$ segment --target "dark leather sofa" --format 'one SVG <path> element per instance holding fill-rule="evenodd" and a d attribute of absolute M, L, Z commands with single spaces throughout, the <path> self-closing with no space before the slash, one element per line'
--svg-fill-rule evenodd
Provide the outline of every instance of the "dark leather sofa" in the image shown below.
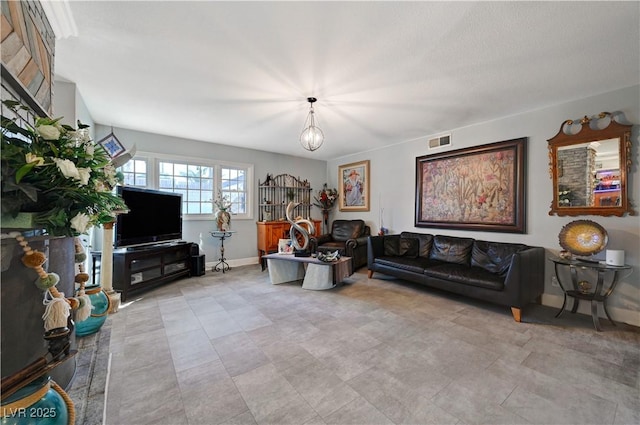
<path fill-rule="evenodd" d="M 368 273 L 369 279 L 376 272 L 501 305 L 509 306 L 516 321 L 521 322 L 521 310 L 529 303 L 539 298 L 544 290 L 545 253 L 543 248 L 518 244 L 484 241 L 466 238 L 406 232 L 400 234 L 370 237 L 368 241 Z"/>
<path fill-rule="evenodd" d="M 354 220 L 334 220 L 332 224 L 331 232 L 327 234 L 318 236 L 314 242 L 318 252 L 332 252 L 339 250 L 341 256 L 351 257 L 352 265 L 352 271 L 367 265 L 367 241 L 370 234 L 370 227 L 366 225 L 364 221 L 360 219 Z"/>

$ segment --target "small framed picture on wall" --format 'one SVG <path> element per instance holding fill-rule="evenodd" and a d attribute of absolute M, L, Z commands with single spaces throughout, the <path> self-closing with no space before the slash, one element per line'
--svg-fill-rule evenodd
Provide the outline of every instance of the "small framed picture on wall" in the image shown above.
<path fill-rule="evenodd" d="M 339 197 L 339 211 L 370 211 L 370 183 L 369 185 L 370 163 L 369 159 L 358 162 L 342 165 L 338 167 Z"/>
<path fill-rule="evenodd" d="M 111 133 L 97 143 L 107 152 L 107 153 L 111 159 L 116 157 L 125 151 L 125 148 L 113 133 Z"/>

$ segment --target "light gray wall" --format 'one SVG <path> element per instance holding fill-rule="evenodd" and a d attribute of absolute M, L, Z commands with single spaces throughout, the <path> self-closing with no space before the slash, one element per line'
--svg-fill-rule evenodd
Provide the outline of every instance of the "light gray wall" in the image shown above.
<path fill-rule="evenodd" d="M 302 158 L 197 141 L 162 135 L 141 132 L 118 128 L 114 128 L 113 132 L 126 148 L 130 148 L 135 144 L 138 152 L 150 152 L 179 157 L 190 157 L 250 164 L 254 164 L 253 186 L 254 184 L 254 219 L 239 219 L 232 217 L 231 228 L 237 232 L 233 237 L 225 242 L 225 255 L 228 259 L 257 263 L 257 180 L 264 181 L 267 173 L 274 175 L 286 173 L 309 181 L 314 191 L 325 183 L 326 175 L 326 162 Z M 219 241 L 212 238 L 209 233 L 214 227 L 213 221 L 184 220 L 183 225 L 183 240 L 198 243 L 205 254 L 207 263 L 213 263 L 219 256 Z M 103 138 L 111 131 L 111 127 L 96 125 L 96 140 Z M 312 218 L 321 219 L 320 209 L 312 208 Z M 290 143 L 295 144 L 297 139 L 292 139 Z"/>
<path fill-rule="evenodd" d="M 95 138 L 95 131 L 93 119 L 75 83 L 56 80 L 54 84 L 53 113 L 54 118 L 63 117 L 61 122 L 77 129 L 77 121 L 90 126 L 89 130 L 92 138 Z"/>
<path fill-rule="evenodd" d="M 545 247 L 550 253 L 559 251 L 558 233 L 565 224 L 580 218 L 592 220 L 602 225 L 609 234 L 609 249 L 624 249 L 626 254 L 626 263 L 633 266 L 633 273 L 622 280 L 607 304 L 615 319 L 640 325 L 640 216 L 610 217 L 587 216 L 581 217 L 560 217 L 548 215 L 553 193 L 551 179 L 549 174 L 547 140 L 556 134 L 564 120 L 596 115 L 603 111 L 622 111 L 630 124 L 640 124 L 640 86 L 634 86 L 588 98 L 461 128 L 451 129 L 453 146 L 436 150 L 428 150 L 427 140 L 435 135 L 426 135 L 423 139 L 394 145 L 381 149 L 328 161 L 328 180 L 330 185 L 337 187 L 338 165 L 369 159 L 371 168 L 371 210 L 363 213 L 333 211 L 332 218 L 363 218 L 371 227 L 374 234 L 379 228 L 379 208 L 384 208 L 384 224 L 393 233 L 408 231 L 471 237 L 497 241 L 518 242 Z M 415 157 L 440 152 L 528 136 L 527 175 L 527 234 L 515 234 L 420 228 L 414 227 L 415 183 Z M 635 125 L 632 134 L 632 168 L 628 186 L 630 197 L 638 212 L 637 204 L 640 200 L 640 174 L 638 170 L 638 134 L 640 126 Z M 551 267 L 547 263 L 544 304 L 561 305 L 561 290 L 550 285 Z"/>
<path fill-rule="evenodd" d="M 75 107 L 76 101 L 75 97 L 76 87 L 74 83 L 65 82 L 56 80 L 53 85 L 54 95 L 52 100 L 53 104 L 53 117 L 63 117 L 62 123 L 75 127 L 76 112 Z"/>

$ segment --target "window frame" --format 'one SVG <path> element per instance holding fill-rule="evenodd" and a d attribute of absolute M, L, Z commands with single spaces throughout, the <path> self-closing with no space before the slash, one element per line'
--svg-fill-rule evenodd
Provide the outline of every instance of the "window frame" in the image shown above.
<path fill-rule="evenodd" d="M 146 188 L 156 190 L 164 190 L 159 188 L 159 162 L 165 162 L 178 163 L 197 166 L 213 167 L 214 200 L 217 195 L 221 187 L 222 168 L 242 169 L 245 173 L 245 189 L 246 193 L 245 202 L 245 209 L 246 213 L 232 215 L 234 220 L 253 220 L 253 209 L 254 187 L 253 183 L 254 165 L 247 163 L 241 163 L 223 160 L 210 160 L 179 155 L 171 155 L 156 153 L 138 151 L 132 160 L 147 160 L 147 184 Z M 190 214 L 183 211 L 183 221 L 214 220 L 215 206 L 212 214 Z"/>

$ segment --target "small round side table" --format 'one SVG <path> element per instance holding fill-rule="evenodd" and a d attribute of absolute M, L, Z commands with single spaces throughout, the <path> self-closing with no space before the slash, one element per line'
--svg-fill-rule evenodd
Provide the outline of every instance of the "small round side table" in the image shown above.
<path fill-rule="evenodd" d="M 597 331 L 602 331 L 600 325 L 597 312 L 597 304 L 602 303 L 606 315 L 609 320 L 615 327 L 615 325 L 607 309 L 607 299 L 613 292 L 619 279 L 619 272 L 627 270 L 631 270 L 631 266 L 626 265 L 620 266 L 614 266 L 599 262 L 595 262 L 573 259 L 565 259 L 557 257 L 551 257 L 550 259 L 554 264 L 555 275 L 564 294 L 564 298 L 562 306 L 560 310 L 555 317 L 559 317 L 565 309 L 567 302 L 567 297 L 573 298 L 573 305 L 571 309 L 571 313 L 576 313 L 580 300 L 591 301 L 591 313 L 594 326 Z M 597 280 L 595 288 L 580 288 L 579 283 L 578 272 L 586 270 L 595 270 L 597 273 Z M 561 280 L 560 268 L 568 268 L 571 276 L 571 287 Z M 610 283 L 605 284 L 605 275 L 611 275 Z"/>
<path fill-rule="evenodd" d="M 220 257 L 217 264 L 212 268 L 212 271 L 220 271 L 224 272 L 230 270 L 230 266 L 226 261 L 224 250 L 224 240 L 229 238 L 236 232 L 231 230 L 223 231 L 214 230 L 210 232 L 211 236 L 220 240 L 221 241 L 220 252 Z"/>

